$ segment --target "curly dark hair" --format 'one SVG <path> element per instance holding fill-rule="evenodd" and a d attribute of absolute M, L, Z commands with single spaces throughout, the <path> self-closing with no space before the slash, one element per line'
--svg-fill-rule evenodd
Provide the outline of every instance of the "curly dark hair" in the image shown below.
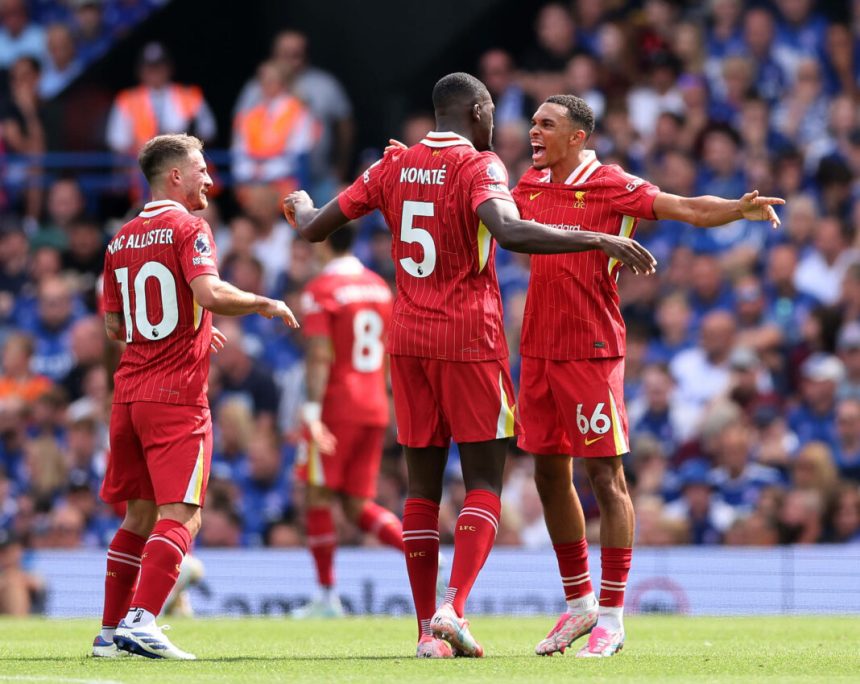
<path fill-rule="evenodd" d="M 595 127 L 595 117 L 593 111 L 586 101 L 579 97 L 567 94 L 551 95 L 545 102 L 563 106 L 567 111 L 567 115 L 573 124 L 581 127 L 589 138 L 593 132 Z"/>

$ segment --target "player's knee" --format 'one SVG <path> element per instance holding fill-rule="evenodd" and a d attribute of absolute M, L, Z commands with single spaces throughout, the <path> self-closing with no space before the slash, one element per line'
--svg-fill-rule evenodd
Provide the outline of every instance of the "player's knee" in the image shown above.
<path fill-rule="evenodd" d="M 597 499 L 602 502 L 614 502 L 627 496 L 626 482 L 622 470 L 615 470 L 607 468 L 600 468 L 589 472 L 589 477 L 592 488 Z"/>
<path fill-rule="evenodd" d="M 534 477 L 537 490 L 542 500 L 567 495 L 572 491 L 572 474 L 569 468 L 569 462 L 558 462 L 545 458 L 535 460 L 535 468 Z"/>

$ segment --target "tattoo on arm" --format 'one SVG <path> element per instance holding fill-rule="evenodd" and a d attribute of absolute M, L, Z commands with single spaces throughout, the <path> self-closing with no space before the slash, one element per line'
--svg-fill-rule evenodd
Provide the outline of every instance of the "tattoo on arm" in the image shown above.
<path fill-rule="evenodd" d="M 116 312 L 106 312 L 104 317 L 106 334 L 111 340 L 119 340 L 123 325 L 123 319 L 121 314 Z"/>

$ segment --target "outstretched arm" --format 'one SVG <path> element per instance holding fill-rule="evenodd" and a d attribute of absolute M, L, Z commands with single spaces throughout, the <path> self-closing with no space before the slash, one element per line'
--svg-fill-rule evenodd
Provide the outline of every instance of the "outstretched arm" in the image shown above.
<path fill-rule="evenodd" d="M 505 200 L 491 199 L 482 203 L 477 209 L 478 216 L 502 247 L 511 251 L 536 254 L 551 254 L 588 251 L 598 249 L 629 267 L 637 274 L 649 274 L 655 271 L 656 259 L 637 242 L 623 237 L 588 231 L 556 229 L 539 223 L 522 219 L 515 204 Z"/>
<path fill-rule="evenodd" d="M 662 192 L 657 195 L 654 201 L 653 209 L 657 219 L 665 219 L 676 220 L 702 227 L 711 227 L 720 226 L 743 218 L 754 221 L 769 221 L 774 229 L 781 224 L 772 206 L 785 204 L 785 200 L 781 198 L 759 196 L 758 190 L 744 194 L 740 199 L 730 200 L 708 195 L 689 198 Z"/>
<path fill-rule="evenodd" d="M 311 242 L 321 242 L 349 221 L 340 208 L 337 198 L 332 199 L 321 209 L 315 208 L 312 200 L 305 191 L 295 191 L 283 200 L 283 209 L 285 217 L 290 224 L 295 227 L 302 237 Z"/>
<path fill-rule="evenodd" d="M 193 279 L 190 284 L 195 299 L 200 306 L 216 314 L 234 316 L 257 313 L 267 318 L 281 318 L 290 327 L 297 328 L 299 325 L 292 312 L 283 301 L 275 300 L 248 292 L 240 289 L 214 275 L 204 274 Z"/>

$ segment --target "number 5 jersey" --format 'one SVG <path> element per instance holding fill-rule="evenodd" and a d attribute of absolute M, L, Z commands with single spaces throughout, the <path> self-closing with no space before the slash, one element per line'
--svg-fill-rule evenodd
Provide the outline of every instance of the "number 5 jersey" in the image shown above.
<path fill-rule="evenodd" d="M 392 257 L 396 267 L 397 294 L 389 339 L 389 353 L 452 361 L 481 361 L 505 358 L 509 355 L 504 334 L 501 299 L 494 265 L 495 241 L 476 215 L 477 206 L 492 198 L 513 201 L 507 186 L 508 176 L 503 164 L 493 152 L 477 152 L 469 140 L 451 132 L 430 132 L 421 142 L 408 149 L 387 154 L 338 196 L 339 207 L 350 220 L 380 208 L 392 233 Z"/>
<path fill-rule="evenodd" d="M 192 215 L 180 204 L 169 199 L 147 203 L 139 215 L 124 225 L 108 245 L 103 282 L 105 311 L 120 314 L 124 324 L 119 338 L 127 343 L 115 375 L 114 404 L 144 401 L 186 405 L 208 406 L 207 391 L 211 334 L 211 315 L 194 300 L 190 284 L 194 278 L 207 274 L 218 276 L 214 242 L 210 228 L 204 219 Z"/>

